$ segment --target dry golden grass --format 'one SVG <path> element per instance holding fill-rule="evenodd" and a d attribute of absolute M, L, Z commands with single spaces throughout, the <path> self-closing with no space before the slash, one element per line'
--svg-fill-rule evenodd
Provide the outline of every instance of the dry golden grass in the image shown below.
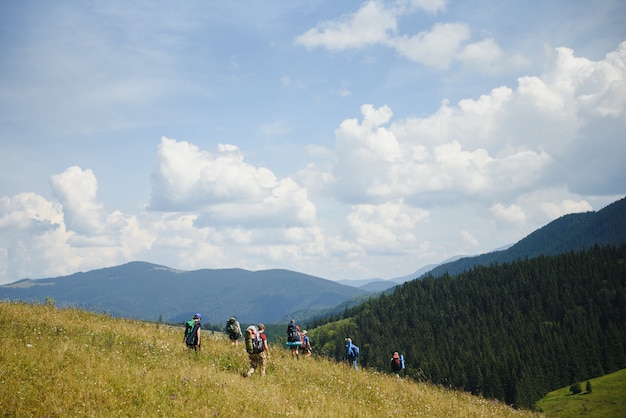
<path fill-rule="evenodd" d="M 220 335 L 205 332 L 202 353 L 188 352 L 182 341 L 182 328 L 115 318 L 74 309 L 57 309 L 51 305 L 34 305 L 0 301 L 0 414 L 9 417 L 266 417 L 277 416 L 306 417 L 374 417 L 397 416 L 454 417 L 506 417 L 539 416 L 530 412 L 514 410 L 500 403 L 426 384 L 418 383 L 367 370 L 354 371 L 346 364 L 338 364 L 323 358 L 293 360 L 286 348 L 272 346 L 267 375 L 263 378 L 255 374 L 247 380 L 240 375 L 249 366 L 243 346 L 233 347 Z"/>

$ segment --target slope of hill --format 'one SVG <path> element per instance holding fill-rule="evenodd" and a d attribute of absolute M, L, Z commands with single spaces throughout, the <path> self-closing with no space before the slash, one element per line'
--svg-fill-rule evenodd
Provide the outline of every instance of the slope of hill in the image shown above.
<path fill-rule="evenodd" d="M 565 215 L 537 230 L 505 250 L 492 252 L 472 257 L 464 257 L 456 261 L 442 264 L 423 274 L 422 277 L 428 275 L 439 277 L 446 273 L 453 275 L 469 270 L 475 266 L 509 262 L 525 258 L 530 258 L 542 255 L 554 255 L 570 251 L 577 251 L 597 245 L 619 245 L 626 241 L 626 198 L 617 201 L 598 211 Z"/>
<path fill-rule="evenodd" d="M 52 298 L 60 305 L 71 305 L 107 312 L 113 315 L 155 321 L 160 318 L 168 322 L 181 322 L 187 319 L 196 311 L 202 312 L 205 323 L 223 324 L 232 315 L 236 315 L 243 322 L 273 322 L 285 320 L 291 312 L 306 309 L 316 310 L 331 308 L 347 300 L 368 293 L 364 290 L 343 285 L 327 280 L 287 270 L 270 270 L 253 272 L 241 269 L 231 269 L 180 271 L 144 262 L 132 262 L 124 265 L 61 277 L 36 280 L 22 280 L 9 285 L 0 286 L 0 299 L 12 299 L 43 302 L 47 298 Z M 252 291 L 256 294 L 256 298 L 248 297 Z"/>
<path fill-rule="evenodd" d="M 57 309 L 52 306 L 0 302 L 0 356 L 2 363 L 0 410 L 7 417 L 227 417 L 379 417 L 383 416 L 472 417 L 533 417 L 538 415 L 464 393 L 361 369 L 357 373 L 346 365 L 315 357 L 299 361 L 293 360 L 284 346 L 270 345 L 270 356 L 266 376 L 261 379 L 256 372 L 248 380 L 240 376 L 248 367 L 248 357 L 241 346 L 232 346 L 220 335 L 203 334 L 203 349 L 198 355 L 182 347 L 181 328 L 121 319 L 72 309 Z"/>
<path fill-rule="evenodd" d="M 574 417 L 598 418 L 613 417 L 626 417 L 626 368 L 622 370 L 595 378 L 580 382 L 581 392 L 574 395 L 570 390 L 570 385 L 551 392 L 541 399 L 537 404 L 538 409 L 542 411 L 547 418 Z M 587 390 L 587 382 L 589 383 L 591 391 Z"/>
<path fill-rule="evenodd" d="M 306 325 L 310 336 L 317 343 L 316 348 L 339 359 L 345 355 L 342 342 L 337 340 L 336 335 L 350 336 L 361 349 L 363 364 L 386 370 L 391 352 L 398 351 L 404 353 L 412 377 L 429 380 L 498 399 L 517 406 L 530 407 L 548 391 L 591 377 L 626 368 L 626 243 L 618 247 L 595 247 L 578 253 L 569 252 L 549 257 L 539 257 L 485 267 L 478 267 L 457 276 L 430 277 L 409 282 L 395 288 L 394 293 L 374 298 L 335 317 Z"/>

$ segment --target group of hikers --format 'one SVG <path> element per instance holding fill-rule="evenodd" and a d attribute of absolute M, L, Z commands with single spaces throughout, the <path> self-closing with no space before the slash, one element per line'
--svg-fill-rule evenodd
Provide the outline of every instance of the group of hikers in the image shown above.
<path fill-rule="evenodd" d="M 250 367 L 243 375 L 245 378 L 251 376 L 257 368 L 261 376 L 265 375 L 266 364 L 269 357 L 269 349 L 265 333 L 265 327 L 262 323 L 256 326 L 252 325 L 246 329 L 246 350 L 249 355 Z M 191 320 L 185 323 L 184 341 L 188 349 L 197 352 L 201 349 L 201 331 L 202 327 L 201 322 L 202 315 L 196 312 Z M 232 345 L 237 345 L 242 336 L 241 328 L 240 324 L 235 317 L 231 317 L 227 322 L 226 327 L 226 331 L 230 340 Z"/>
<path fill-rule="evenodd" d="M 232 345 L 238 345 L 240 339 L 244 338 L 246 349 L 249 355 L 250 368 L 242 375 L 249 378 L 258 368 L 260 376 L 264 376 L 269 355 L 269 348 L 264 324 L 250 325 L 243 333 L 239 322 L 234 315 L 227 321 L 225 330 Z M 286 329 L 287 341 L 286 345 L 291 349 L 292 358 L 298 359 L 301 353 L 306 358 L 311 356 L 312 352 L 310 339 L 306 330 L 301 330 L 294 319 L 291 319 Z M 191 320 L 186 322 L 184 341 L 188 349 L 198 352 L 201 348 L 201 314 L 196 312 Z M 347 361 L 358 371 L 359 347 L 354 344 L 351 338 L 345 337 Z M 391 369 L 398 377 L 401 370 L 405 368 L 403 355 L 394 352 L 390 362 Z"/>

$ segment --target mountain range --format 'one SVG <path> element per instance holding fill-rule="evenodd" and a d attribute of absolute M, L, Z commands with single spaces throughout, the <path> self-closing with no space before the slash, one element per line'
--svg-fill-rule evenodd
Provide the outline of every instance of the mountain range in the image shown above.
<path fill-rule="evenodd" d="M 463 257 L 455 261 L 439 265 L 428 271 L 414 277 L 429 275 L 436 277 L 446 274 L 453 275 L 467 271 L 476 266 L 486 266 L 496 263 L 505 263 L 528 258 L 556 255 L 567 252 L 584 250 L 597 245 L 602 246 L 609 245 L 618 246 L 626 241 L 626 198 L 623 198 L 598 211 L 564 215 L 530 234 L 507 249 L 470 257 Z"/>
<path fill-rule="evenodd" d="M 53 299 L 58 306 L 70 305 L 98 311 L 105 311 L 112 315 L 153 321 L 182 322 L 198 311 L 203 313 L 203 323 L 224 324 L 227 318 L 235 314 L 242 323 L 272 323 L 285 321 L 292 316 L 301 321 L 338 312 L 407 281 L 430 275 L 436 277 L 446 274 L 455 275 L 479 265 L 488 265 L 578 250 L 598 245 L 618 245 L 626 241 L 626 197 L 598 211 L 566 215 L 557 219 L 506 249 L 475 256 L 449 260 L 439 265 L 426 266 L 409 275 L 389 280 L 377 279 L 362 281 L 333 281 L 292 271 L 279 269 L 258 271 L 239 269 L 204 269 L 192 271 L 183 271 L 145 262 L 131 262 L 123 265 L 58 277 L 33 280 L 25 279 L 0 287 L 0 298 L 43 302 Z"/>
<path fill-rule="evenodd" d="M 230 316 L 236 315 L 243 324 L 261 321 L 269 323 L 286 320 L 290 312 L 324 310 L 336 306 L 347 300 L 368 294 L 363 290 L 320 278 L 287 270 L 250 271 L 242 269 L 206 269 L 191 271 L 182 271 L 144 262 L 131 262 L 119 266 L 78 273 L 67 276 L 34 280 L 26 279 L 8 285 L 0 286 L 0 298 L 42 302 L 53 299 L 58 306 L 69 305 L 108 313 L 112 315 L 153 321 L 182 322 L 188 319 L 196 312 L 201 312 L 205 324 L 224 324 Z"/>

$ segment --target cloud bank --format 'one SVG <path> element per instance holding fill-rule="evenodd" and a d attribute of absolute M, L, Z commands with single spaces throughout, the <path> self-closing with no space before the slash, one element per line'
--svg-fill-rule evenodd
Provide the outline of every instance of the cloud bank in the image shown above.
<path fill-rule="evenodd" d="M 76 4 L 60 0 L 52 3 L 6 2 L 0 8 L 5 37 L 0 37 L 4 58 L 0 81 L 0 283 L 22 279 L 55 276 L 138 260 L 184 269 L 235 267 L 251 269 L 284 268 L 333 279 L 405 276 L 421 267 L 463 254 L 476 254 L 511 244 L 563 214 L 599 209 L 625 195 L 626 173 L 622 159 L 626 152 L 626 33 L 623 23 L 626 10 L 620 2 L 533 2 L 497 8 L 443 0 L 370 0 L 355 6 L 340 2 L 245 3 L 198 2 L 154 8 L 141 1 L 130 4 L 116 0 Z"/>
<path fill-rule="evenodd" d="M 334 270 L 337 278 L 372 275 L 378 264 L 409 258 L 413 264 L 405 274 L 420 267 L 420 261 L 440 261 L 455 254 L 491 249 L 521 237 L 563 214 L 592 210 L 594 198 L 606 204 L 623 196 L 626 177 L 622 156 L 626 155 L 626 42 L 597 62 L 578 56 L 570 49 L 559 47 L 541 75 L 519 77 L 516 86 L 499 86 L 475 99 L 464 99 L 455 104 L 444 102 L 432 115 L 397 117 L 388 105 L 363 104 L 354 118 L 345 119 L 336 127 L 333 144 L 290 177 L 280 177 L 269 168 L 247 163 L 245 151 L 235 145 L 221 144 L 215 149 L 203 149 L 191 142 L 163 137 L 156 145 L 156 157 L 151 175 L 151 198 L 141 213 L 129 214 L 106 210 L 98 195 L 98 172 L 73 165 L 50 178 L 53 200 L 31 192 L 0 198 L 0 274 L 3 281 L 26 277 L 52 276 L 140 259 L 191 269 L 205 267 L 239 267 L 257 269 L 281 266 L 320 275 Z M 378 13 L 377 4 L 372 3 L 358 13 Z M 453 227 L 440 232 L 441 221 Z"/>

